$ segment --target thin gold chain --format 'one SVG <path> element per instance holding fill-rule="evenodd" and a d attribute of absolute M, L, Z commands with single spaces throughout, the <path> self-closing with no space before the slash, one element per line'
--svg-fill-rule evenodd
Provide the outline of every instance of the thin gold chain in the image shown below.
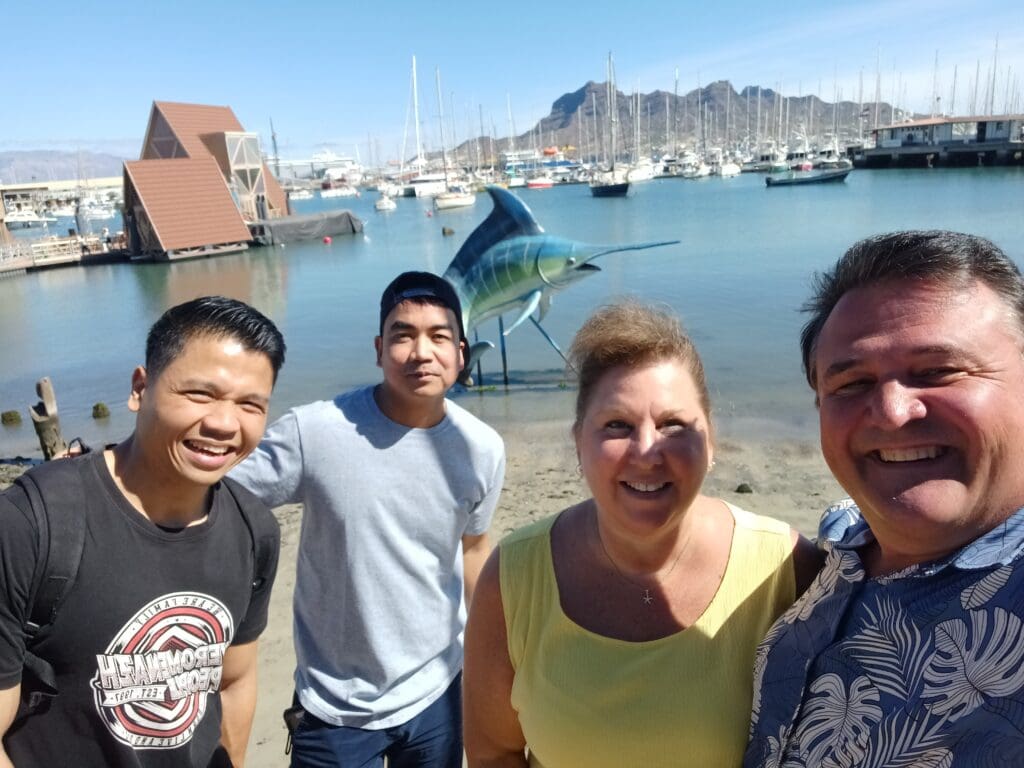
<path fill-rule="evenodd" d="M 626 575 L 611 556 L 606 547 L 601 536 L 595 511 L 594 519 L 595 527 L 595 533 L 601 548 L 605 556 L 613 567 L 616 573 L 626 582 L 644 591 L 642 598 L 643 602 L 648 605 L 653 604 L 654 599 L 650 592 L 649 588 L 645 587 Z M 664 576 L 664 580 L 668 579 L 679 561 L 688 544 L 688 540 L 680 549 L 673 561 L 670 567 Z M 663 579 L 657 577 L 658 571 L 654 571 L 654 581 L 661 587 L 664 583 Z"/>

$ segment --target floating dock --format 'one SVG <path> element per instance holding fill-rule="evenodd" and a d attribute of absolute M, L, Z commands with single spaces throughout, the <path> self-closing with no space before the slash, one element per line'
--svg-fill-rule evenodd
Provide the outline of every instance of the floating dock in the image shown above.
<path fill-rule="evenodd" d="M 347 210 L 341 210 L 289 216 L 252 222 L 248 226 L 253 239 L 258 245 L 271 245 L 321 239 L 328 236 L 356 234 L 363 232 L 363 221 Z"/>

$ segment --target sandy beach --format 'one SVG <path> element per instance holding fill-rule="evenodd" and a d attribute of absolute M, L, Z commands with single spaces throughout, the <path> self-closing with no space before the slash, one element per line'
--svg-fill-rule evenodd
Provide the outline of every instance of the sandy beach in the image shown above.
<path fill-rule="evenodd" d="M 749 510 L 788 521 L 802 533 L 813 535 L 819 513 L 832 501 L 845 495 L 830 475 L 813 440 L 738 441 L 728 435 L 721 435 L 717 441 L 715 466 L 705 484 L 705 492 Z M 568 418 L 561 420 L 506 424 L 499 427 L 506 443 L 508 465 L 502 496 L 490 533 L 495 542 L 509 532 L 533 520 L 558 511 L 586 497 L 586 489 L 578 473 Z M 302 506 L 288 504 L 275 510 L 283 532 L 280 565 L 271 604 L 269 625 L 260 642 L 260 692 L 247 763 L 250 768 L 281 768 L 289 763 L 284 755 L 285 731 L 280 713 L 292 700 L 294 656 L 291 637 L 291 605 Z M 23 468 L 9 465 L 0 467 L 0 488 Z M 736 492 L 741 483 L 750 486 L 751 493 Z"/>

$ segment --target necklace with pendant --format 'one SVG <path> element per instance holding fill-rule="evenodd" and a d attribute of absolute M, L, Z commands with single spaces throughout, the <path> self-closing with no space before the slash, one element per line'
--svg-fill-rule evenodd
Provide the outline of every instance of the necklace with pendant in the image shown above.
<path fill-rule="evenodd" d="M 601 548 L 605 556 L 619 577 L 633 586 L 643 590 L 642 600 L 645 605 L 652 605 L 654 601 L 654 596 L 650 594 L 650 589 L 640 584 L 625 574 L 617 564 L 608 551 L 602 539 L 595 514 L 595 533 Z M 673 560 L 671 565 L 663 578 L 657 578 L 657 572 L 655 572 L 655 581 L 660 585 L 667 581 L 680 559 L 683 552 L 688 546 L 685 542 Z"/>

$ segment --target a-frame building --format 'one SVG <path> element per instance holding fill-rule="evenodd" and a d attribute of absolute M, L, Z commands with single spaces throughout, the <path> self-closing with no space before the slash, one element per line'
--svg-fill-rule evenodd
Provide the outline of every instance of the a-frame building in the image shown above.
<path fill-rule="evenodd" d="M 162 102 L 153 102 L 140 160 L 124 163 L 124 217 L 129 250 L 136 255 L 172 260 L 245 249 L 251 239 L 248 223 L 287 215 L 287 197 L 262 160 L 257 133 L 246 132 L 229 107 Z"/>

